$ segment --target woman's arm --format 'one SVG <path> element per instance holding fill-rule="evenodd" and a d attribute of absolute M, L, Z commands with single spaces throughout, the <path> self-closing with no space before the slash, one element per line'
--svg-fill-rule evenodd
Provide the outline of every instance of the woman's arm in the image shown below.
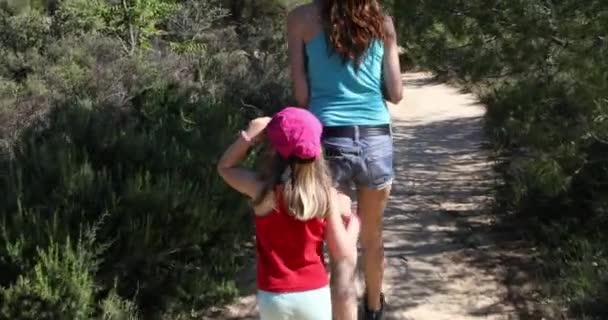
<path fill-rule="evenodd" d="M 252 170 L 239 166 L 247 154 L 251 146 L 259 140 L 261 134 L 270 120 L 270 118 L 259 118 L 251 121 L 247 130 L 242 132 L 238 139 L 225 151 L 218 163 L 217 168 L 219 174 L 226 182 L 230 186 L 241 193 L 246 195 L 252 199 L 257 197 L 263 186 L 262 182 L 258 178 L 257 174 Z"/>
<path fill-rule="evenodd" d="M 383 62 L 383 73 L 385 98 L 393 104 L 397 104 L 402 100 L 403 88 L 399 58 L 399 49 L 397 41 L 397 35 L 392 18 L 387 17 L 385 21 L 385 26 L 387 33 L 387 37 L 384 42 L 385 52 Z"/>
<path fill-rule="evenodd" d="M 301 29 L 301 11 L 299 8 L 294 10 L 288 15 L 287 22 L 288 55 L 295 98 L 300 107 L 308 107 L 309 99 L 309 88 L 308 79 L 305 62 L 305 49 Z"/>

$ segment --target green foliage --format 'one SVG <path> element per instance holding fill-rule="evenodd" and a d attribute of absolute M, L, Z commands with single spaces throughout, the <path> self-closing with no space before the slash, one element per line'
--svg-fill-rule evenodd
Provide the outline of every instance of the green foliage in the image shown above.
<path fill-rule="evenodd" d="M 139 313 L 136 306 L 133 302 L 125 300 L 118 295 L 114 289 L 108 295 L 101 303 L 101 307 L 102 313 L 101 319 L 106 320 L 136 320 L 140 318 Z"/>
<path fill-rule="evenodd" d="M 105 18 L 110 14 L 110 8 L 106 2 L 102 0 L 64 0 L 59 3 L 58 11 L 55 14 L 55 22 L 58 33 L 63 35 L 68 34 L 84 34 L 100 32 L 106 29 L 106 22 Z"/>
<path fill-rule="evenodd" d="M 251 25 L 230 24 L 231 11 L 212 1 L 97 1 L 63 0 L 52 10 L 15 10 L 0 5 L 0 148 L 0 280 L 0 316 L 11 319 L 119 319 L 192 318 L 210 304 L 229 299 L 237 292 L 231 279 L 239 266 L 242 244 L 252 233 L 242 197 L 230 190 L 218 177 L 214 166 L 219 155 L 248 118 L 283 106 L 289 97 L 281 16 L 277 15 L 252 20 Z M 88 237 L 90 226 L 94 226 L 94 237 Z"/>
<path fill-rule="evenodd" d="M 4 214 L 5 241 L 12 242 L 27 237 L 29 241 L 22 244 L 20 261 L 9 261 L 8 270 L 25 269 L 39 259 L 27 254 L 39 246 L 52 245 L 44 241 L 48 234 L 58 237 L 67 237 L 75 231 L 81 221 L 89 221 L 107 212 L 108 216 L 98 235 L 100 243 L 112 243 L 103 257 L 104 262 L 96 273 L 102 287 L 110 287 L 113 283 L 104 283 L 102 279 L 117 280 L 120 294 L 131 296 L 137 295 L 142 307 L 171 308 L 185 303 L 191 307 L 228 297 L 234 291 L 224 289 L 221 275 L 234 273 L 236 265 L 235 256 L 225 253 L 237 251 L 239 239 L 248 232 L 243 227 L 242 204 L 238 195 L 229 192 L 215 172 L 214 159 L 242 123 L 229 108 L 198 101 L 187 91 L 158 87 L 140 95 L 132 113 L 126 116 L 93 109 L 90 102 L 83 101 L 55 115 L 54 123 L 48 130 L 25 135 L 14 155 L 4 187 L 8 194 L 2 205 Z M 210 260 L 214 265 L 203 268 Z"/>
<path fill-rule="evenodd" d="M 0 308 L 0 318 L 5 319 L 58 319 L 63 318 L 76 319 L 90 319 L 93 313 L 93 298 L 95 289 L 92 274 L 97 266 L 93 237 L 87 239 L 82 237 L 74 246 L 69 238 L 61 245 L 51 240 L 48 249 L 36 249 L 36 263 L 31 271 L 19 276 L 15 283 L 9 287 L 2 290 L 3 301 Z M 25 237 L 14 242 L 13 246 L 22 247 L 25 241 Z"/>
<path fill-rule="evenodd" d="M 503 210 L 519 213 L 531 238 L 547 248 L 545 275 L 562 287 L 549 289 L 571 308 L 572 316 L 605 318 L 607 311 L 608 271 L 603 263 L 608 257 L 605 247 L 608 224 L 607 190 L 608 174 L 608 124 L 606 116 L 608 111 L 608 4 L 604 1 L 547 1 L 543 0 L 491 1 L 419 1 L 394 1 L 393 10 L 398 16 L 400 35 L 412 64 L 423 66 L 437 72 L 439 76 L 456 78 L 477 88 L 488 108 L 488 131 L 498 149 L 508 160 L 504 174 L 505 185 L 499 194 Z"/>
<path fill-rule="evenodd" d="M 9 11 L 0 9 L 0 29 L 4 31 L 0 35 L 0 42 L 5 49 L 15 52 L 23 52 L 31 48 L 40 48 L 44 43 L 49 34 L 52 20 L 48 17 L 35 10 L 25 10 L 18 14 L 12 15 Z"/>
<path fill-rule="evenodd" d="M 42 9 L 47 1 L 48 0 L 3 0 L 0 4 L 1 5 L 5 5 L 15 11 L 18 12 L 26 10 L 35 9 Z"/>
<path fill-rule="evenodd" d="M 100 225 L 96 224 L 91 228 L 84 228 L 83 233 L 75 243 L 68 238 L 62 241 L 52 238 L 48 239 L 49 246 L 45 249 L 36 248 L 35 259 L 36 263 L 31 270 L 19 276 L 11 286 L 0 289 L 2 300 L 0 304 L 0 319 L 22 320 L 87 319 L 95 318 L 100 313 L 103 320 L 117 320 L 138 319 L 138 313 L 135 304 L 118 296 L 115 290 L 110 291 L 104 299 L 98 305 L 95 299 L 101 292 L 95 282 L 94 276 L 97 271 L 100 262 L 99 258 L 107 246 L 98 245 L 96 234 Z M 6 244 L 10 255 L 14 258 L 22 257 L 25 252 L 18 252 L 27 246 L 27 238 L 23 237 L 15 242 Z"/>
<path fill-rule="evenodd" d="M 158 26 L 164 22 L 178 9 L 178 5 L 172 0 L 122 0 L 114 5 L 110 5 L 106 18 L 109 26 L 109 32 L 116 34 L 123 42 L 127 51 L 132 54 L 140 47 L 149 48 L 151 44 L 150 42 L 153 37 L 161 35 L 162 31 Z"/>

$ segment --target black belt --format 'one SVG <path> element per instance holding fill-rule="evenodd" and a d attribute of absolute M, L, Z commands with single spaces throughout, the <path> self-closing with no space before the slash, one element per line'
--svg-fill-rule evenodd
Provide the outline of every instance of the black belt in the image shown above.
<path fill-rule="evenodd" d="M 350 126 L 339 126 L 323 127 L 323 138 L 338 137 L 355 138 L 358 130 L 359 137 L 364 137 L 384 135 L 391 135 L 391 126 L 388 124 L 381 125 L 372 125 Z"/>

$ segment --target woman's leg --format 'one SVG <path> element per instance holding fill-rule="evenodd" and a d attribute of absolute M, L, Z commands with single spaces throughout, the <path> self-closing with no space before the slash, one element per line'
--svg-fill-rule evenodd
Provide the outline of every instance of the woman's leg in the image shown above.
<path fill-rule="evenodd" d="M 378 190 L 366 187 L 358 187 L 358 210 L 361 221 L 361 233 L 360 237 L 363 254 L 362 256 L 367 296 L 366 299 L 368 309 L 373 311 L 382 309 L 381 297 L 384 268 L 384 249 L 382 233 L 383 227 L 383 215 L 390 193 L 390 186 Z"/>
<path fill-rule="evenodd" d="M 384 249 L 382 233 L 383 227 L 383 215 L 390 193 L 392 182 L 394 178 L 393 163 L 393 145 L 391 135 L 362 137 L 359 142 L 362 147 L 362 171 L 357 177 L 358 212 L 361 219 L 361 241 L 363 265 L 367 295 L 365 299 L 366 319 L 382 319 L 383 302 L 382 293 L 382 286 L 384 271 Z"/>
<path fill-rule="evenodd" d="M 363 263 L 367 295 L 365 303 L 367 311 L 371 313 L 370 319 L 381 319 L 381 313 L 382 305 L 381 297 L 384 268 L 384 249 L 382 235 L 382 229 L 383 213 L 387 203 L 394 174 L 393 169 L 393 144 L 391 134 L 384 135 L 361 137 L 356 139 L 342 138 L 329 138 L 324 141 L 326 150 L 338 150 L 328 156 L 334 178 L 338 183 L 343 184 L 353 182 L 357 185 L 358 214 L 361 220 L 361 231 L 360 238 L 363 251 Z M 336 288 L 348 289 L 348 277 L 335 280 Z"/>
<path fill-rule="evenodd" d="M 360 228 L 360 223 L 354 230 L 349 223 L 348 232 L 354 239 L 353 251 L 353 261 L 330 261 L 332 306 L 333 310 L 334 319 L 339 320 L 357 320 L 357 299 L 355 283 L 356 263 L 356 240 L 358 236 Z M 336 137 L 324 139 L 325 156 L 328 161 L 333 179 L 338 189 L 346 195 L 350 196 L 350 187 L 353 182 L 354 171 L 358 170 L 359 156 L 360 150 L 352 138 Z"/>

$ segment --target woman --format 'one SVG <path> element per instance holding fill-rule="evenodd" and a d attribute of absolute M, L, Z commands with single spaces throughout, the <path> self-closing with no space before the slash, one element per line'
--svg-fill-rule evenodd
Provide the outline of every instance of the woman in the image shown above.
<path fill-rule="evenodd" d="M 365 319 L 381 319 L 384 307 L 384 297 L 382 291 L 384 252 L 382 236 L 382 219 L 394 175 L 393 170 L 393 148 L 389 113 L 385 100 L 397 104 L 402 98 L 402 89 L 396 33 L 392 19 L 384 15 L 376 0 L 320 0 L 297 8 L 288 15 L 288 38 L 290 65 L 296 99 L 300 105 L 306 107 L 321 120 L 323 127 L 323 143 L 333 176 L 340 188 L 349 189 L 353 184 L 356 189 L 358 201 L 358 212 L 362 221 L 361 238 L 366 289 L 364 304 Z M 353 294 L 352 285 L 354 279 L 341 277 L 334 286 L 339 292 L 332 293 L 341 296 Z M 348 273 L 343 270 L 337 274 L 343 275 Z M 343 269 L 349 266 L 336 266 Z"/>

